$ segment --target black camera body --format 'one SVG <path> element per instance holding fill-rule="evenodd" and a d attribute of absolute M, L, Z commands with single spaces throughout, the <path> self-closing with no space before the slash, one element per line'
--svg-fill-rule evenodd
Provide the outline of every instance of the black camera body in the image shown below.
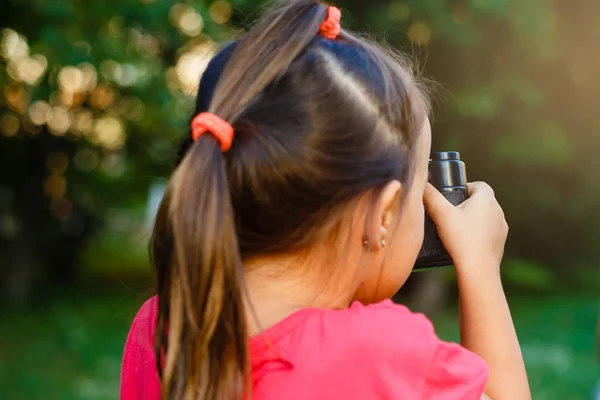
<path fill-rule="evenodd" d="M 456 206 L 464 202 L 468 197 L 466 169 L 464 162 L 460 158 L 459 152 L 449 151 L 447 152 L 437 152 L 432 154 L 429 164 L 429 182 L 452 204 Z M 434 223 L 427 213 L 425 215 L 425 226 L 424 241 L 413 270 L 418 271 L 441 267 L 452 266 L 453 262 L 444 247 L 439 237 Z"/>

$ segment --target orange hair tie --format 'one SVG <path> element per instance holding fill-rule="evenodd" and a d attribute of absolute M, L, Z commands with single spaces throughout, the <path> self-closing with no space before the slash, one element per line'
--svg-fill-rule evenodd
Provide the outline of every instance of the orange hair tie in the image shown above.
<path fill-rule="evenodd" d="M 321 35 L 329 39 L 333 40 L 337 38 L 341 31 L 341 23 L 340 25 L 341 17 L 341 10 L 337 8 L 332 6 L 328 6 L 327 15 L 326 20 L 322 23 L 319 31 Z"/>
<path fill-rule="evenodd" d="M 234 134 L 234 130 L 231 125 L 216 114 L 206 112 L 198 114 L 191 122 L 192 130 L 192 137 L 195 142 L 203 133 L 210 132 L 220 143 L 222 152 L 228 151 L 231 146 Z"/>

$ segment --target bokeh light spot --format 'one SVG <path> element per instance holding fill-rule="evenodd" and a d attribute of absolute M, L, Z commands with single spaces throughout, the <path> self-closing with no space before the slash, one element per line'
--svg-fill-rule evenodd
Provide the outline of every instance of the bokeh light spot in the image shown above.
<path fill-rule="evenodd" d="M 32 122 L 36 125 L 44 125 L 46 122 L 46 116 L 50 110 L 50 106 L 46 101 L 38 100 L 31 105 L 29 109 L 29 116 Z"/>
<path fill-rule="evenodd" d="M 121 16 L 116 16 L 112 18 L 111 18 L 108 24 L 108 31 L 111 36 L 115 38 L 122 38 L 123 36 L 123 32 L 125 21 L 125 19 Z"/>
<path fill-rule="evenodd" d="M 391 21 L 397 22 L 401 22 L 406 20 L 410 17 L 411 11 L 409 5 L 402 1 L 395 1 L 390 4 L 388 8 L 388 14 Z"/>
<path fill-rule="evenodd" d="M 428 45 L 431 39 L 431 31 L 429 27 L 423 22 L 415 22 L 409 27 L 408 34 L 411 40 L 419 44 L 424 46 Z"/>
<path fill-rule="evenodd" d="M 55 106 L 50 108 L 50 109 L 46 115 L 46 121 L 50 132 L 57 136 L 61 136 L 65 134 L 69 128 L 71 124 L 71 116 L 67 108 L 60 106 Z"/>
<path fill-rule="evenodd" d="M 34 134 L 40 133 L 42 129 L 41 126 L 34 124 L 28 116 L 24 116 L 21 121 L 22 125 L 22 127 L 25 131 L 29 133 Z"/>
<path fill-rule="evenodd" d="M 83 89 L 84 79 L 83 73 L 79 68 L 72 66 L 68 66 L 61 69 L 58 75 L 58 83 L 62 90 L 72 93 Z"/>
<path fill-rule="evenodd" d="M 138 71 L 135 65 L 131 64 L 123 64 L 121 67 L 121 72 L 116 80 L 121 86 L 128 87 L 133 86 L 136 82 L 139 76 Z"/>
<path fill-rule="evenodd" d="M 452 7 L 452 17 L 455 22 L 460 25 L 463 25 L 471 22 L 472 17 L 470 8 L 468 3 L 460 3 Z"/>
<path fill-rule="evenodd" d="M 117 110 L 121 115 L 125 116 L 128 120 L 133 121 L 138 121 L 142 119 L 145 113 L 145 107 L 143 103 L 140 99 L 133 97 L 126 97 L 121 99 L 117 106 Z"/>
<path fill-rule="evenodd" d="M 186 4 L 180 3 L 175 3 L 170 9 L 169 14 L 169 18 L 170 22 L 173 26 L 178 27 L 180 22 L 180 19 L 190 6 Z"/>
<path fill-rule="evenodd" d="M 19 232 L 19 226 L 14 216 L 9 213 L 0 214 L 0 236 L 6 239 L 11 239 L 17 236 Z"/>
<path fill-rule="evenodd" d="M 108 177 L 116 178 L 120 177 L 124 174 L 125 170 L 125 164 L 124 157 L 119 154 L 107 154 L 103 159 L 101 165 L 102 170 Z"/>
<path fill-rule="evenodd" d="M 103 76 L 108 80 L 119 81 L 123 73 L 122 67 L 117 61 L 110 59 L 106 59 L 108 60 L 103 60 L 100 64 L 100 71 Z"/>
<path fill-rule="evenodd" d="M 17 134 L 19 130 L 20 126 L 20 122 L 19 118 L 15 115 L 11 114 L 5 114 L 0 117 L 0 128 L 5 136 L 13 136 Z"/>
<path fill-rule="evenodd" d="M 59 152 L 52 152 L 47 155 L 46 160 L 46 165 L 49 171 L 55 174 L 62 175 L 67 170 L 69 162 L 67 154 L 63 152 L 57 151 Z"/>
<path fill-rule="evenodd" d="M 12 79 L 16 81 L 21 81 L 29 85 L 35 85 L 39 83 L 45 72 L 48 65 L 46 57 L 42 55 L 37 54 L 30 57 L 16 60 L 12 60 L 9 62 L 7 71 Z"/>
<path fill-rule="evenodd" d="M 93 149 L 89 148 L 83 148 L 77 152 L 73 160 L 75 167 L 79 170 L 83 172 L 90 172 L 97 168 L 99 162 L 99 158 L 97 154 Z"/>
<path fill-rule="evenodd" d="M 106 109 L 112 105 L 114 100 L 114 95 L 113 91 L 109 88 L 102 85 L 97 85 L 93 90 L 91 94 L 90 101 L 92 107 L 103 110 Z"/>
<path fill-rule="evenodd" d="M 66 193 L 67 185 L 66 180 L 64 176 L 58 175 L 49 175 L 44 181 L 43 187 L 45 193 L 48 197 L 56 199 L 63 197 Z"/>
<path fill-rule="evenodd" d="M 26 107 L 29 100 L 29 96 L 28 96 L 23 88 L 19 86 L 6 86 L 3 91 L 7 104 L 15 111 L 21 114 L 24 112 Z"/>
<path fill-rule="evenodd" d="M 15 31 L 9 28 L 5 28 L 1 31 L 0 44 L 0 53 L 3 58 L 10 60 L 17 60 L 25 58 L 29 55 L 29 47 L 25 39 Z"/>
<path fill-rule="evenodd" d="M 78 110 L 73 113 L 73 122 L 71 126 L 71 132 L 77 135 L 81 135 L 91 131 L 93 128 L 93 115 L 91 111 L 87 110 Z"/>
<path fill-rule="evenodd" d="M 125 144 L 125 135 L 124 128 L 120 120 L 113 116 L 106 116 L 97 120 L 94 127 L 94 131 L 99 142 L 102 146 L 109 150 L 118 150 Z"/>
<path fill-rule="evenodd" d="M 203 28 L 204 23 L 201 15 L 194 10 L 190 8 L 186 13 L 184 13 L 179 22 L 179 29 L 186 35 L 190 37 L 196 36 L 200 34 Z"/>
<path fill-rule="evenodd" d="M 97 84 L 97 72 L 95 67 L 89 63 L 85 62 L 78 65 L 78 67 L 81 71 L 83 80 L 82 85 L 82 89 L 86 91 L 92 90 Z"/>
<path fill-rule="evenodd" d="M 185 94 L 193 95 L 199 83 L 200 78 L 214 55 L 216 50 L 215 46 L 213 42 L 208 41 L 193 48 L 189 51 L 181 55 L 178 60 L 175 67 L 176 74 L 181 88 Z M 167 79 L 169 79 L 169 75 L 167 75 Z"/>
<path fill-rule="evenodd" d="M 227 23 L 230 19 L 232 15 L 232 7 L 230 3 L 224 0 L 217 0 L 210 6 L 209 11 L 210 16 L 213 21 L 218 24 L 223 24 Z"/>
<path fill-rule="evenodd" d="M 177 28 L 180 32 L 189 37 L 194 37 L 200 34 L 204 26 L 204 22 L 201 15 L 192 7 L 186 4 L 178 3 L 172 6 L 169 13 L 169 17 L 171 24 Z"/>

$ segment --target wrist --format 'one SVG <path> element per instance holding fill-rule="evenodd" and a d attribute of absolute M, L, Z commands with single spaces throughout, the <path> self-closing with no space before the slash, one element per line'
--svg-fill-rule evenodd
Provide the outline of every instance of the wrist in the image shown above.
<path fill-rule="evenodd" d="M 489 284 L 501 284 L 500 267 L 500 260 L 496 260 L 492 257 L 471 257 L 468 259 L 459 259 L 455 264 L 455 268 L 459 285 L 464 284 L 486 285 Z"/>

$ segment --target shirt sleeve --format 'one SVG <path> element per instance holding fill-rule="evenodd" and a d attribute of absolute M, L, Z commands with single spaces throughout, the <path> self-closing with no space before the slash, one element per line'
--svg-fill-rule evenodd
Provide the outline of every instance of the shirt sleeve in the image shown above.
<path fill-rule="evenodd" d="M 364 307 L 354 306 L 355 312 L 362 315 L 355 327 L 355 331 L 368 339 L 371 352 L 370 368 L 377 375 L 378 389 L 382 394 L 377 398 L 394 399 L 399 398 L 429 400 L 480 400 L 487 378 L 487 366 L 481 358 L 458 344 L 446 342 L 439 339 L 435 332 L 433 325 L 423 314 L 413 313 L 404 306 L 385 301 L 381 303 Z"/>
<path fill-rule="evenodd" d="M 487 366 L 481 358 L 457 344 L 438 341 L 428 374 L 424 389 L 424 399 L 447 400 L 461 399 L 470 400 L 479 400 L 483 392 L 488 376 L 488 371 Z"/>
<path fill-rule="evenodd" d="M 159 400 L 161 392 L 160 381 L 156 367 L 153 342 L 157 315 L 157 298 L 153 297 L 144 304 L 136 316 L 133 322 L 125 344 L 121 373 L 121 379 L 120 400 Z"/>

